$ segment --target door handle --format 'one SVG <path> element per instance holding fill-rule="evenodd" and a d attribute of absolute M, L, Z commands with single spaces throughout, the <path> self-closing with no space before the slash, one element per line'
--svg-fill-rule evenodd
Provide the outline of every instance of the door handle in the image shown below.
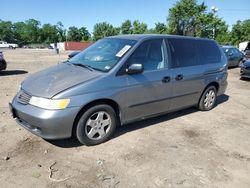
<path fill-rule="evenodd" d="M 183 75 L 181 74 L 178 75 L 174 78 L 178 81 L 182 80 L 183 79 Z"/>
<path fill-rule="evenodd" d="M 164 78 L 163 76 L 162 82 L 165 83 L 170 82 L 171 78 L 169 76 L 165 76 Z"/>

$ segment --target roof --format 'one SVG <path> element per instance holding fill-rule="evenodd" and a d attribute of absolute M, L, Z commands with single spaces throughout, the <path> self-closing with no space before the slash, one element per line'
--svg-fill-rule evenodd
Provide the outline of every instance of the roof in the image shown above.
<path fill-rule="evenodd" d="M 237 48 L 237 47 L 230 45 L 223 45 L 220 47 L 225 48 Z"/>
<path fill-rule="evenodd" d="M 115 38 L 122 39 L 135 40 L 140 41 L 138 40 L 157 38 L 161 37 L 174 38 L 182 38 L 187 39 L 204 40 L 210 40 L 210 39 L 194 37 L 187 36 L 171 35 L 155 34 L 132 34 L 130 35 L 120 35 L 108 37 L 106 38 Z"/>

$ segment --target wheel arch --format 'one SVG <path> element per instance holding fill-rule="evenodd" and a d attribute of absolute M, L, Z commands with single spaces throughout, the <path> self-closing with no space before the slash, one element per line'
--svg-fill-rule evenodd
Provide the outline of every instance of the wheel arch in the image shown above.
<path fill-rule="evenodd" d="M 74 135 L 75 133 L 75 129 L 76 131 L 77 124 L 82 114 L 88 109 L 93 106 L 101 104 L 105 104 L 111 106 L 114 110 L 117 116 L 118 124 L 117 126 L 121 125 L 120 124 L 120 108 L 118 104 L 118 103 L 111 99 L 104 98 L 102 99 L 98 99 L 90 102 L 83 106 L 82 107 L 75 117 L 72 129 L 72 131 L 71 135 Z"/>
<path fill-rule="evenodd" d="M 206 86 L 203 90 L 200 96 L 198 103 L 199 104 L 202 97 L 204 93 L 208 87 L 213 86 L 216 88 L 216 92 L 220 91 L 219 90 L 219 83 L 215 81 L 211 82 L 208 84 Z"/>
<path fill-rule="evenodd" d="M 217 92 L 218 92 L 219 88 L 219 83 L 215 81 L 212 81 L 214 82 L 210 82 L 209 84 L 206 84 L 208 85 L 204 88 L 203 93 L 208 87 L 213 86 L 215 87 Z"/>

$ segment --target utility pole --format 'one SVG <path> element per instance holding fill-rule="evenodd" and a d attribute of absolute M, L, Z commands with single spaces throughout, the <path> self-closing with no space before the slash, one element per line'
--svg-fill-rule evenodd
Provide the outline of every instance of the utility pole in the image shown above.
<path fill-rule="evenodd" d="M 216 6 L 212 6 L 211 8 L 214 18 L 215 16 L 215 15 L 218 11 L 219 10 Z M 213 31 L 213 39 L 215 39 L 215 36 L 216 32 L 215 34 L 216 30 L 216 26 L 214 26 Z"/>

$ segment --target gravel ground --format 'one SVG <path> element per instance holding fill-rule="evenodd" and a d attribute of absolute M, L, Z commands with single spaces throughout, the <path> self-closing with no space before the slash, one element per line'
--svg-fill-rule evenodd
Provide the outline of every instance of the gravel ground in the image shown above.
<path fill-rule="evenodd" d="M 9 114 L 8 104 L 16 93 L 21 82 L 28 76 L 33 73 L 56 64 L 67 59 L 68 52 L 62 52 L 59 57 L 51 50 L 29 50 L 18 49 L 16 50 L 4 50 L 5 57 L 8 62 L 8 69 L 0 73 L 1 86 L 0 93 L 0 181 L 1 187 L 89 187 L 116 187 L 120 188 L 137 187 L 203 187 L 248 188 L 250 183 L 250 81 L 239 80 L 239 68 L 230 69 L 228 80 L 229 84 L 226 93 L 218 99 L 218 105 L 212 110 L 208 112 L 201 112 L 191 108 L 122 127 L 117 130 L 114 138 L 103 144 L 92 147 L 82 146 L 73 139 L 51 141 L 47 141 L 33 135 L 16 124 Z"/>

